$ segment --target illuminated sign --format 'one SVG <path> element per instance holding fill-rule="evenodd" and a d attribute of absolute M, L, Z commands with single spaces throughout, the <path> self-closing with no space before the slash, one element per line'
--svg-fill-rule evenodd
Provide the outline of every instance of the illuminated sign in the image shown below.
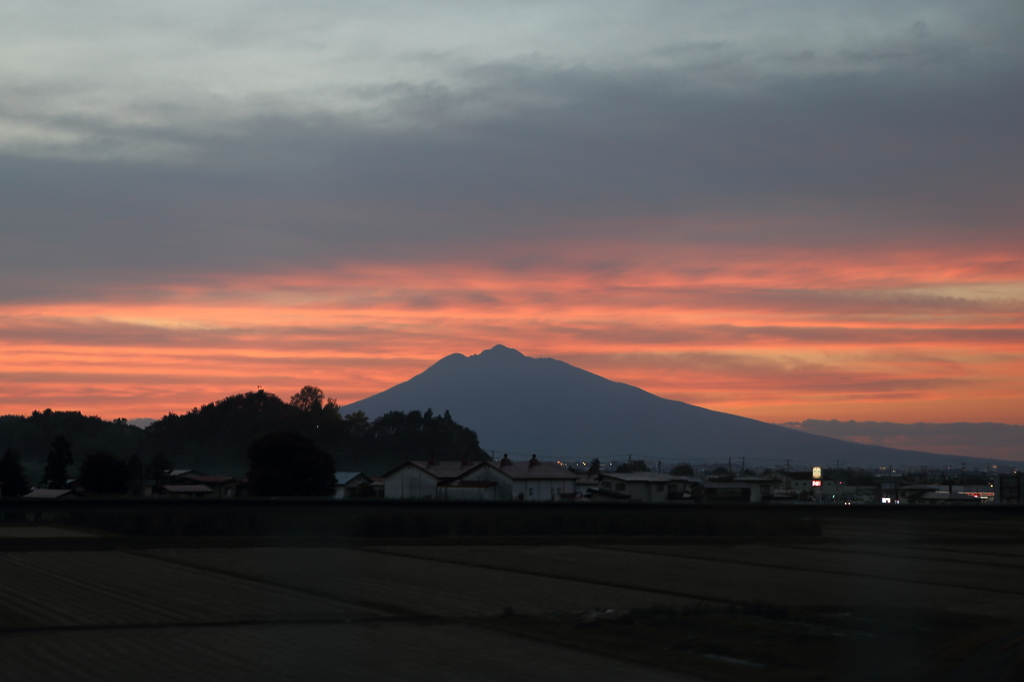
<path fill-rule="evenodd" d="M 822 471 L 821 467 L 813 467 L 812 472 L 812 479 L 822 479 Z"/>
<path fill-rule="evenodd" d="M 812 487 L 820 487 L 822 486 L 822 482 L 819 478 L 819 480 L 813 480 L 812 483 Z"/>

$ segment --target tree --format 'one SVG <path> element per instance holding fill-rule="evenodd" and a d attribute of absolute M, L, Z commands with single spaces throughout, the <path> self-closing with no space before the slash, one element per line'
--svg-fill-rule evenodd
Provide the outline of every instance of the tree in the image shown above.
<path fill-rule="evenodd" d="M 150 459 L 146 467 L 146 477 L 153 479 L 158 487 L 161 484 L 163 476 L 169 471 L 173 469 L 174 463 L 164 452 L 156 452 Z"/>
<path fill-rule="evenodd" d="M 0 460 L 0 497 L 16 497 L 21 496 L 29 492 L 30 488 L 24 467 L 21 462 L 21 457 L 19 453 L 11 449 L 7 449 Z"/>
<path fill-rule="evenodd" d="M 599 458 L 593 458 L 590 468 L 588 472 L 591 475 L 600 474 L 600 467 L 601 467 Z"/>
<path fill-rule="evenodd" d="M 292 396 L 290 400 L 290 405 L 306 412 L 319 412 L 323 410 L 323 405 L 325 397 L 323 390 L 315 386 L 310 385 L 306 385 L 297 393 Z"/>
<path fill-rule="evenodd" d="M 43 482 L 48 488 L 61 489 L 67 485 L 67 468 L 74 463 L 70 442 L 62 435 L 58 435 L 53 439 L 44 470 L 44 477 Z"/>
<path fill-rule="evenodd" d="M 670 473 L 671 475 L 686 476 L 694 476 L 694 469 L 690 464 L 684 463 L 675 466 L 671 469 Z"/>
<path fill-rule="evenodd" d="M 629 456 L 628 461 L 617 468 L 615 473 L 623 473 L 646 472 L 650 471 L 645 461 L 643 460 L 633 460 L 631 455 Z"/>
<path fill-rule="evenodd" d="M 130 471 L 127 463 L 111 453 L 101 451 L 86 455 L 80 467 L 77 482 L 87 493 L 104 495 L 119 494 L 126 494 L 129 490 Z"/>
<path fill-rule="evenodd" d="M 133 454 L 127 461 L 127 465 L 129 473 L 129 490 L 132 495 L 140 495 L 144 494 L 145 478 L 145 466 L 141 457 L 137 454 Z"/>
<path fill-rule="evenodd" d="M 253 440 L 248 449 L 249 469 L 248 473 L 250 494 L 257 496 L 333 496 L 335 483 L 335 463 L 330 454 L 317 447 L 313 441 L 293 432 L 275 432 Z"/>

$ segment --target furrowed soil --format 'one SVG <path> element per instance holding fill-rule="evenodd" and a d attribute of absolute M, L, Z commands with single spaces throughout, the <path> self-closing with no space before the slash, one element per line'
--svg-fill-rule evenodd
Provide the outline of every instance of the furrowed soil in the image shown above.
<path fill-rule="evenodd" d="M 583 538 L 504 544 L 467 544 L 463 538 L 354 546 L 219 546 L 207 539 L 190 548 L 179 540 L 116 549 L 116 538 L 105 537 L 101 550 L 83 549 L 82 539 L 57 528 L 37 533 L 49 543 L 0 553 L 0 680 L 268 679 L 523 680 L 607 679 L 682 680 L 1024 680 L 1024 522 L 1005 516 L 990 522 L 950 517 L 949 522 L 904 516 L 897 519 L 835 518 L 822 520 L 820 536 L 802 537 L 693 539 Z"/>

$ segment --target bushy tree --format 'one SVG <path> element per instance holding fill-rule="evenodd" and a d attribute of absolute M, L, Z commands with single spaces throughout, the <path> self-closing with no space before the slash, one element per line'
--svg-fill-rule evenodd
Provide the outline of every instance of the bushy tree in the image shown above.
<path fill-rule="evenodd" d="M 20 454 L 12 449 L 7 449 L 0 460 L 0 497 L 16 497 L 21 496 L 29 492 L 30 488 Z"/>
<path fill-rule="evenodd" d="M 161 484 L 163 476 L 174 467 L 174 463 L 167 455 L 162 452 L 156 452 L 150 459 L 146 466 L 145 476 L 154 480 L 158 486 Z"/>
<path fill-rule="evenodd" d="M 306 385 L 290 398 L 289 405 L 306 412 L 319 416 L 339 417 L 339 406 L 336 400 L 332 398 L 326 398 L 323 390 L 316 386 Z"/>
<path fill-rule="evenodd" d="M 84 459 L 80 467 L 77 482 L 87 493 L 107 495 L 112 494 L 126 494 L 129 490 L 130 470 L 127 463 L 111 453 L 102 451 L 89 454 Z"/>
<path fill-rule="evenodd" d="M 133 454 L 126 462 L 129 474 L 129 492 L 134 495 L 140 495 L 144 494 L 145 478 L 145 465 L 141 457 L 137 454 Z"/>
<path fill-rule="evenodd" d="M 255 439 L 248 448 L 249 470 L 249 492 L 255 496 L 333 496 L 335 483 L 335 464 L 331 455 L 318 447 L 312 440 L 293 432 L 275 432 Z"/>
<path fill-rule="evenodd" d="M 66 469 L 73 464 L 73 457 L 71 447 L 66 437 L 59 435 L 53 439 L 44 470 L 44 477 L 43 482 L 48 488 L 61 489 L 67 485 L 68 474 Z"/>
<path fill-rule="evenodd" d="M 649 468 L 644 460 L 633 460 L 631 456 L 630 456 L 629 460 L 625 463 L 621 465 L 616 469 L 616 473 L 631 473 L 650 472 Z"/>
<path fill-rule="evenodd" d="M 686 476 L 694 476 L 694 469 L 690 464 L 686 463 L 682 463 L 677 465 L 671 469 L 670 473 L 671 475 Z"/>

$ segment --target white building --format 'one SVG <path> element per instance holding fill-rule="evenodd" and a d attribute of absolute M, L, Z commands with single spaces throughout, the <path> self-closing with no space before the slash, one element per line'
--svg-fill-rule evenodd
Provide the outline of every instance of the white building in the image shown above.
<path fill-rule="evenodd" d="M 360 472 L 335 472 L 335 493 L 334 497 L 337 499 L 350 498 L 359 496 L 359 487 L 364 484 L 372 486 L 373 480 L 368 476 Z"/>
<path fill-rule="evenodd" d="M 457 480 L 469 473 L 484 466 L 484 462 L 454 461 L 441 461 L 433 458 L 426 461 L 409 461 L 385 474 L 384 497 L 394 499 L 434 499 L 438 497 L 438 485 Z"/>
<path fill-rule="evenodd" d="M 410 461 L 385 474 L 384 494 L 385 498 L 402 499 L 494 500 L 501 501 L 553 501 L 575 497 L 576 474 L 557 464 L 539 461 L 534 455 L 528 462 L 513 462 L 506 456 L 499 462 L 440 461 L 435 459 L 427 461 Z"/>
<path fill-rule="evenodd" d="M 591 500 L 621 500 L 633 502 L 660 503 L 684 499 L 690 485 L 695 480 L 691 477 L 651 472 L 639 473 L 601 473 L 600 478 L 600 488 L 591 494 Z"/>
<path fill-rule="evenodd" d="M 486 469 L 478 475 L 483 480 L 491 480 L 497 483 L 497 499 L 521 501 L 555 501 L 575 497 L 577 475 L 556 463 L 539 461 L 534 454 L 528 462 L 512 462 L 506 454 L 499 462 L 486 462 Z"/>

